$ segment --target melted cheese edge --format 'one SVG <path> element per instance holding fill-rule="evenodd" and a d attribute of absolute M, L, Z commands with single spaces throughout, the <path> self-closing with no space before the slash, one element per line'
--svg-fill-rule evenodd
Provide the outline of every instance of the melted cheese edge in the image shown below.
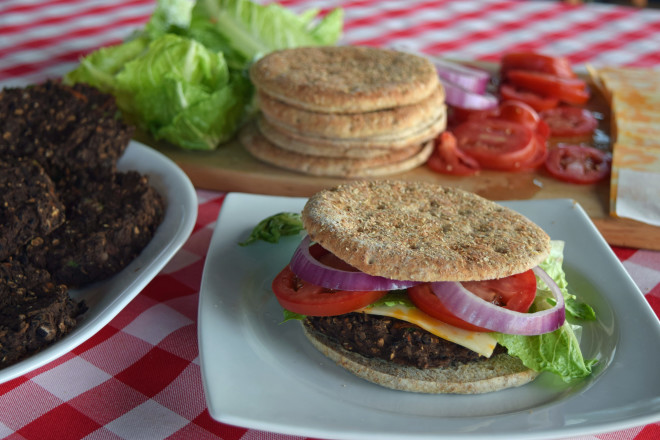
<path fill-rule="evenodd" d="M 412 323 L 439 337 L 467 348 L 485 357 L 490 357 L 492 354 L 497 342 L 491 334 L 486 332 L 475 332 L 463 329 L 447 324 L 428 315 L 416 308 L 404 305 L 399 305 L 387 306 L 383 305 L 364 308 L 358 311 L 368 314 L 391 317 Z"/>

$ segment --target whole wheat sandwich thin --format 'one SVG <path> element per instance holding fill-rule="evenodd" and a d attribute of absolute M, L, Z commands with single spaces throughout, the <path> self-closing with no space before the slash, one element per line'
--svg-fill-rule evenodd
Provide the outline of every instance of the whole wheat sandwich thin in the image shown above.
<path fill-rule="evenodd" d="M 543 370 L 557 372 L 567 381 L 590 374 L 590 363 L 582 358 L 577 340 L 565 323 L 565 300 L 560 287 L 539 265 L 562 260 L 554 255 L 557 246 L 541 228 L 519 213 L 469 192 L 430 183 L 389 180 L 361 180 L 321 191 L 307 201 L 301 215 L 302 223 L 307 233 L 287 266 L 273 280 L 272 287 L 276 298 L 288 313 L 301 320 L 305 335 L 319 351 L 356 376 L 389 388 L 413 392 L 475 394 L 495 391 L 529 383 Z M 537 363 L 535 352 L 546 342 L 554 347 L 557 365 Z M 578 346 L 563 347 L 558 341 L 570 340 Z"/>
<path fill-rule="evenodd" d="M 339 177 L 362 177 L 387 175 L 407 171 L 424 163 L 432 150 L 431 141 L 446 128 L 445 94 L 432 63 L 424 58 L 406 53 L 375 48 L 350 46 L 329 46 L 286 49 L 268 54 L 251 67 L 250 76 L 256 88 L 260 113 L 255 124 L 246 124 L 238 137 L 249 153 L 260 161 L 282 168 L 313 175 Z"/>

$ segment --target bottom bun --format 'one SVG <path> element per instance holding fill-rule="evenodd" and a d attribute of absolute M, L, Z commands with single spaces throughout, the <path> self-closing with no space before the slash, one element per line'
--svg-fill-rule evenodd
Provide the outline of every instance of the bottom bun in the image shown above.
<path fill-rule="evenodd" d="M 456 366 L 425 369 L 402 365 L 376 358 L 369 358 L 347 350 L 324 335 L 303 322 L 303 330 L 305 335 L 320 352 L 353 374 L 363 379 L 388 388 L 404 391 L 437 394 L 481 394 L 523 385 L 535 379 L 539 373 L 525 367 L 520 360 L 505 353 L 496 355 L 482 361 L 462 364 Z"/>

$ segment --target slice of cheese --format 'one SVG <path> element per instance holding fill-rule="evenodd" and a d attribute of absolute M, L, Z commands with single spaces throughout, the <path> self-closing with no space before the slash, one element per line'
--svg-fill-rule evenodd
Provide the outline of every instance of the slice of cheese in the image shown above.
<path fill-rule="evenodd" d="M 371 306 L 358 311 L 368 314 L 392 317 L 414 324 L 439 337 L 467 348 L 477 353 L 489 358 L 492 354 L 497 342 L 491 334 L 486 332 L 475 332 L 466 330 L 447 324 L 424 313 L 418 308 L 400 304 L 390 306 L 386 305 L 380 306 Z"/>
<path fill-rule="evenodd" d="M 613 116 L 612 121 L 613 155 L 610 192 L 610 212 L 612 216 L 630 218 L 651 224 L 660 226 L 660 137 L 660 72 L 656 69 L 648 69 L 617 67 L 589 68 L 595 83 L 609 100 Z"/>

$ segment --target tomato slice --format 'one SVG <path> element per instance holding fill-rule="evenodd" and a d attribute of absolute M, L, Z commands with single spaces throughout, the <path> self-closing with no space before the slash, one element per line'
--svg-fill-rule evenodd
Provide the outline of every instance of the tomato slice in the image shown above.
<path fill-rule="evenodd" d="M 313 316 L 334 316 L 352 312 L 368 305 L 383 297 L 388 291 L 340 291 L 328 289 L 305 282 L 296 276 L 287 265 L 275 278 L 272 283 L 272 289 L 278 301 L 285 309 L 298 314 Z"/>
<path fill-rule="evenodd" d="M 478 162 L 484 168 L 499 170 L 514 170 L 533 155 L 535 150 L 534 133 L 531 129 L 522 124 L 498 119 L 486 119 L 482 120 L 470 120 L 458 126 L 454 131 L 457 141 L 458 148 Z"/>
<path fill-rule="evenodd" d="M 567 58 L 556 56 L 551 56 L 529 51 L 518 51 L 505 54 L 501 59 L 501 70 L 504 74 L 509 70 L 528 70 L 546 73 L 556 75 L 560 77 L 571 78 L 576 77 L 571 65 Z"/>
<path fill-rule="evenodd" d="M 591 136 L 594 131 L 598 126 L 598 122 L 593 113 L 586 109 L 577 107 L 560 106 L 553 109 L 549 109 L 541 112 L 540 116 L 549 126 L 551 136 L 562 137 Z"/>
<path fill-rule="evenodd" d="M 457 317 L 448 310 L 437 296 L 433 292 L 429 283 L 423 283 L 407 289 L 408 295 L 415 306 L 428 315 L 445 323 L 467 330 L 479 332 L 486 332 L 490 330 L 469 323 Z"/>
<path fill-rule="evenodd" d="M 480 167 L 478 162 L 457 148 L 457 142 L 455 136 L 449 132 L 445 131 L 435 140 L 435 150 L 428 160 L 427 165 L 434 171 L 445 174 L 464 176 L 473 175 L 479 171 Z"/>
<path fill-rule="evenodd" d="M 455 127 L 468 120 L 473 119 L 484 119 L 484 118 L 497 116 L 498 111 L 497 108 L 482 110 L 472 109 L 450 105 L 448 105 L 448 127 Z"/>
<path fill-rule="evenodd" d="M 483 299 L 511 310 L 522 312 L 527 312 L 535 298 L 536 290 L 536 280 L 534 272 L 530 270 L 519 274 L 495 280 L 467 282 L 462 285 Z M 489 330 L 472 324 L 461 319 L 449 312 L 442 302 L 432 291 L 429 283 L 423 283 L 408 289 L 408 295 L 414 305 L 427 314 L 448 324 L 471 331 L 489 331 Z"/>
<path fill-rule="evenodd" d="M 611 156 L 607 153 L 592 147 L 583 145 L 562 145 L 551 149 L 545 162 L 545 168 L 553 177 L 567 182 L 581 184 L 588 184 L 595 183 L 607 177 L 610 172 L 611 160 Z"/>
<path fill-rule="evenodd" d="M 534 170 L 542 166 L 545 162 L 547 158 L 548 153 L 547 144 L 547 137 L 542 136 L 538 134 L 535 137 L 535 151 L 533 155 L 526 161 L 521 164 L 519 171 L 527 171 Z"/>
<path fill-rule="evenodd" d="M 521 101 L 513 100 L 506 100 L 499 105 L 498 118 L 523 124 L 533 130 L 536 130 L 540 120 L 539 114 L 528 104 Z"/>
<path fill-rule="evenodd" d="M 545 96 L 553 97 L 569 104 L 581 105 L 586 103 L 590 99 L 590 94 L 586 86 L 586 82 L 579 78 L 564 78 L 554 75 L 537 72 L 521 70 L 512 70 L 507 72 L 507 80 L 517 87 Z"/>
<path fill-rule="evenodd" d="M 465 288 L 485 300 L 513 311 L 522 312 L 527 312 L 534 300 L 537 288 L 536 285 L 536 277 L 532 269 L 524 272 L 503 278 L 494 280 L 464 282 L 462 283 Z"/>
<path fill-rule="evenodd" d="M 523 102 L 527 104 L 537 111 L 537 112 L 556 107 L 559 103 L 559 99 L 554 97 L 547 97 L 525 90 L 516 87 L 510 84 L 502 84 L 499 88 L 501 99 L 506 100 L 514 100 Z"/>

